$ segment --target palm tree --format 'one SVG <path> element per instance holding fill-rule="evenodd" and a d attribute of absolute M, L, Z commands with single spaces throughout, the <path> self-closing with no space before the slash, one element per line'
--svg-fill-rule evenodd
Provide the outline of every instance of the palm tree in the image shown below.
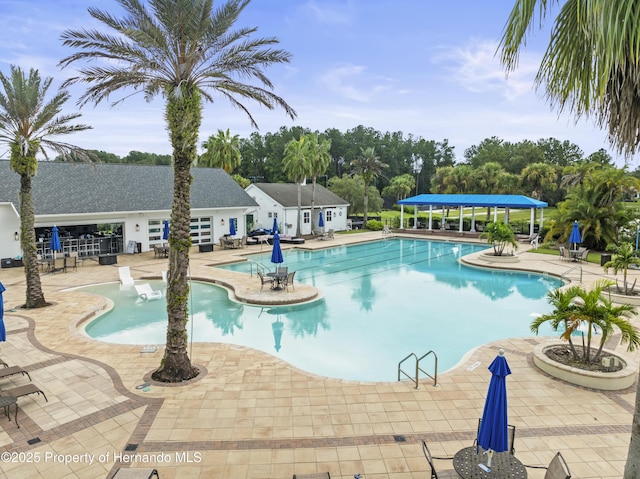
<path fill-rule="evenodd" d="M 351 162 L 354 172 L 361 175 L 364 181 L 364 197 L 363 220 L 363 225 L 366 227 L 368 213 L 369 187 L 374 178 L 380 175 L 383 168 L 387 168 L 388 164 L 381 162 L 378 156 L 376 156 L 374 147 L 361 148 L 360 149 L 361 153 L 359 157 Z"/>
<path fill-rule="evenodd" d="M 331 143 L 331 139 L 324 139 L 319 142 L 317 135 L 313 134 L 314 135 L 308 135 L 309 145 L 309 159 L 310 175 L 312 179 L 312 189 L 311 214 L 312 222 L 314 217 L 316 185 L 317 179 L 318 176 L 325 173 L 331 162 L 331 157 L 330 153 Z"/>
<path fill-rule="evenodd" d="M 555 167 L 546 163 L 532 163 L 524 168 L 521 173 L 522 182 L 531 189 L 531 197 L 540 200 L 544 189 L 554 190 L 556 186 L 557 175 Z"/>
<path fill-rule="evenodd" d="M 226 132 L 219 129 L 217 136 L 211 135 L 207 141 L 203 143 L 205 151 L 198 160 L 198 164 L 205 166 L 216 168 L 221 168 L 230 175 L 235 168 L 239 166 L 241 162 L 240 142 L 239 135 L 231 136 L 228 128 Z"/>
<path fill-rule="evenodd" d="M 636 0 L 596 0 L 588 3 L 577 0 L 567 0 L 557 16 L 548 48 L 543 58 L 536 80 L 539 85 L 544 85 L 546 95 L 552 103 L 562 110 L 567 108 L 577 116 L 594 115 L 601 126 L 608 128 L 610 142 L 619 150 L 629 156 L 637 151 L 640 140 L 640 91 L 638 84 L 640 61 L 640 50 L 636 49 L 640 21 L 639 10 L 640 6 Z M 535 11 L 543 18 L 551 12 L 553 3 L 542 0 L 516 0 L 501 41 L 501 61 L 509 71 L 517 67 L 520 47 L 526 43 L 526 35 L 532 31 Z M 640 380 L 638 380 L 635 410 L 628 456 L 623 479 L 640 477 Z"/>
<path fill-rule="evenodd" d="M 147 3 L 140 0 L 116 0 L 125 13 L 123 19 L 91 6 L 88 14 L 109 29 L 109 33 L 91 29 L 69 30 L 62 35 L 64 45 L 78 50 L 59 63 L 64 67 L 85 61 L 96 61 L 90 65 L 80 67 L 78 75 L 66 81 L 66 85 L 81 83 L 89 85 L 80 99 L 80 104 L 98 104 L 117 92 L 123 92 L 122 102 L 133 93 L 142 93 L 148 101 L 159 95 L 165 102 L 165 117 L 173 153 L 174 182 L 171 221 L 167 306 L 168 320 L 165 354 L 159 367 L 151 376 L 158 381 L 179 382 L 193 377 L 199 373 L 192 365 L 187 353 L 187 321 L 189 250 L 191 245 L 190 232 L 190 168 L 197 157 L 197 145 L 204 101 L 214 102 L 210 91 L 215 91 L 246 113 L 253 127 L 257 125 L 243 101 L 253 100 L 270 109 L 281 106 L 292 119 L 296 114 L 285 101 L 272 92 L 273 86 L 262 69 L 273 64 L 289 62 L 290 55 L 285 51 L 271 47 L 279 42 L 274 38 L 253 38 L 256 28 L 232 28 L 250 0 L 231 0 L 214 10 L 212 0 L 153 0 Z"/>
<path fill-rule="evenodd" d="M 20 214 L 21 228 L 20 239 L 26 278 L 26 297 L 25 308 L 38 308 L 48 305 L 42 290 L 38 266 L 34 222 L 35 213 L 32 192 L 32 179 L 37 173 L 38 165 L 37 154 L 41 153 L 48 159 L 47 149 L 68 158 L 73 154 L 75 158 L 88 159 L 88 153 L 77 147 L 55 140 L 57 136 L 90 129 L 90 126 L 69 123 L 82 115 L 78 113 L 61 115 L 62 107 L 70 97 L 69 92 L 60 88 L 50 100 L 46 99 L 53 78 L 40 78 L 38 70 L 30 69 L 28 78 L 21 68 L 12 65 L 10 78 L 0 72 L 0 81 L 4 91 L 0 93 L 0 142 L 8 145 L 10 152 L 10 168 L 20 176 Z"/>
<path fill-rule="evenodd" d="M 301 135 L 299 140 L 292 139 L 285 146 L 283 162 L 282 163 L 283 169 L 286 173 L 291 181 L 295 182 L 297 186 L 297 219 L 296 236 L 301 236 L 301 185 L 311 173 L 311 168 L 309 158 L 309 148 L 307 139 L 305 135 Z"/>
<path fill-rule="evenodd" d="M 614 253 L 614 257 L 603 265 L 605 272 L 608 272 L 609 268 L 613 269 L 614 274 L 617 274 L 621 269 L 623 272 L 623 294 L 626 295 L 632 293 L 635 281 L 630 290 L 628 290 L 627 279 L 628 269 L 630 265 L 640 266 L 640 259 L 637 257 L 633 244 L 626 242 L 619 245 L 613 244 L 608 244 L 606 250 Z"/>
<path fill-rule="evenodd" d="M 572 341 L 572 334 L 574 330 L 578 325 L 574 320 L 576 306 L 574 300 L 578 293 L 579 286 L 572 286 L 566 289 L 556 289 L 548 292 L 547 297 L 550 304 L 555 309 L 550 313 L 536 317 L 532 322 L 530 328 L 533 333 L 538 334 L 541 325 L 548 322 L 554 331 L 563 330 L 561 338 L 568 341 L 573 357 L 577 358 L 578 354 Z"/>

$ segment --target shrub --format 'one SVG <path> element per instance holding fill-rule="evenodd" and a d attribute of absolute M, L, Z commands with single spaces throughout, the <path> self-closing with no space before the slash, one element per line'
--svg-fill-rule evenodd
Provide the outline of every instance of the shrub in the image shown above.
<path fill-rule="evenodd" d="M 382 222 L 383 221 L 373 220 L 368 220 L 366 226 L 367 229 L 373 231 L 380 231 L 382 230 L 384 226 Z"/>

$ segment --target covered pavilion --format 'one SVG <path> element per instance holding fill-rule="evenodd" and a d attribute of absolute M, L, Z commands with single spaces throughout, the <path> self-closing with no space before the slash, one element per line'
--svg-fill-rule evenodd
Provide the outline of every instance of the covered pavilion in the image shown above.
<path fill-rule="evenodd" d="M 433 216 L 433 206 L 442 208 L 442 220 L 440 224 L 440 229 L 445 230 L 445 207 L 456 207 L 460 210 L 458 232 L 463 233 L 463 208 L 472 207 L 471 218 L 471 232 L 476 232 L 475 215 L 475 207 L 494 208 L 493 219 L 497 221 L 498 208 L 505 208 L 505 223 L 508 223 L 509 209 L 514 208 L 531 210 L 529 235 L 534 235 L 535 210 L 540 208 L 539 223 L 539 230 L 543 224 L 543 208 L 547 207 L 548 203 L 521 195 L 500 195 L 478 194 L 421 194 L 416 196 L 397 201 L 401 208 L 400 225 L 404 224 L 404 205 L 417 206 L 414 210 L 414 229 L 417 229 L 418 208 L 422 206 L 429 206 L 429 215 L 428 230 L 432 232 Z"/>

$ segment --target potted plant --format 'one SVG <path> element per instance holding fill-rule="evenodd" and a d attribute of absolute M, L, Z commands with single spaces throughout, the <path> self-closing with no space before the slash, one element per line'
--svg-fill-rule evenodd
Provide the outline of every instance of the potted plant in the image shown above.
<path fill-rule="evenodd" d="M 505 255 L 505 250 L 508 245 L 512 245 L 515 250 L 519 246 L 515 239 L 515 235 L 511 227 L 503 222 L 493 222 L 486 225 L 483 232 L 479 236 L 480 239 L 487 239 L 487 243 L 493 244 L 493 256 L 501 256 Z M 514 256 L 512 254 L 508 256 Z"/>
<path fill-rule="evenodd" d="M 607 245 L 606 250 L 612 252 L 614 255 L 612 259 L 603 265 L 604 271 L 608 273 L 610 267 L 617 276 L 619 271 L 623 271 L 623 283 L 622 287 L 616 283 L 618 292 L 626 296 L 633 296 L 635 285 L 637 280 L 631 285 L 628 284 L 627 277 L 629 267 L 633 265 L 637 267 L 640 266 L 640 259 L 636 256 L 634 246 L 628 242 L 624 242 L 619 245 L 611 244 Z"/>
<path fill-rule="evenodd" d="M 634 351 L 640 344 L 640 332 L 628 319 L 637 314 L 634 306 L 629 304 L 615 304 L 606 297 L 604 292 L 615 283 L 607 279 L 596 283 L 593 289 L 587 290 L 580 286 L 573 286 L 563 290 L 555 290 L 548 293 L 549 302 L 555 308 L 552 312 L 535 318 L 531 324 L 531 330 L 537 334 L 542 324 L 549 323 L 554 331 L 561 331 L 560 338 L 568 343 L 569 349 L 565 344 L 539 345 L 534 352 L 534 363 L 541 369 L 551 375 L 579 385 L 603 389 L 623 389 L 630 386 L 635 380 L 635 367 L 630 366 L 628 361 L 613 352 L 604 350 L 605 343 L 616 329 L 621 333 L 621 343 L 627 343 L 627 351 Z M 576 332 L 582 332 L 582 346 L 577 348 L 571 339 Z M 592 345 L 595 331 L 599 331 L 601 335 L 598 347 Z M 610 357 L 612 361 L 601 361 Z"/>

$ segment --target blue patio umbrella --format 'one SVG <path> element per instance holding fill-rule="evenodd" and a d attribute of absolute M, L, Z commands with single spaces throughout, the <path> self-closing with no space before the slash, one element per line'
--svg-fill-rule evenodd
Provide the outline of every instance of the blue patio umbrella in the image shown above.
<path fill-rule="evenodd" d="M 164 220 L 163 231 L 162 239 L 164 240 L 168 240 L 169 238 L 170 227 L 169 226 L 169 222 L 168 220 Z"/>
<path fill-rule="evenodd" d="M 573 225 L 569 239 L 569 243 L 574 244 L 573 249 L 576 249 L 577 244 L 582 242 L 579 227 L 578 221 L 576 220 L 575 220 Z"/>
<path fill-rule="evenodd" d="M 233 218 L 232 218 L 229 220 L 230 224 L 230 234 L 231 236 L 235 236 L 236 235 L 236 231 L 235 222 Z"/>
<path fill-rule="evenodd" d="M 505 357 L 504 356 L 504 350 L 500 349 L 498 355 L 488 367 L 492 374 L 486 398 L 480 426 L 478 431 L 477 444 L 488 452 L 488 466 L 490 466 L 492 452 L 506 452 L 509 448 L 508 437 L 507 399 L 506 382 L 506 378 L 511 372 Z"/>
<path fill-rule="evenodd" d="M 319 216 L 318 225 L 320 228 L 324 228 L 325 225 L 322 211 L 320 211 Z"/>
<path fill-rule="evenodd" d="M 278 233 L 278 228 L 277 219 L 278 218 L 274 217 L 273 225 L 272 227 L 271 234 L 276 235 L 274 234 Z"/>
<path fill-rule="evenodd" d="M 4 307 L 3 292 L 7 290 L 0 281 L 0 342 L 6 341 L 6 330 L 3 318 L 4 316 Z"/>
<path fill-rule="evenodd" d="M 276 232 L 273 237 L 273 246 L 271 258 L 271 262 L 277 265 L 283 263 L 284 261 L 280 244 L 279 234 Z"/>
<path fill-rule="evenodd" d="M 50 243 L 50 249 L 54 254 L 54 258 L 55 256 L 55 252 L 59 252 L 62 251 L 61 242 L 60 244 L 59 234 L 57 226 L 54 225 L 52 229 Z"/>

